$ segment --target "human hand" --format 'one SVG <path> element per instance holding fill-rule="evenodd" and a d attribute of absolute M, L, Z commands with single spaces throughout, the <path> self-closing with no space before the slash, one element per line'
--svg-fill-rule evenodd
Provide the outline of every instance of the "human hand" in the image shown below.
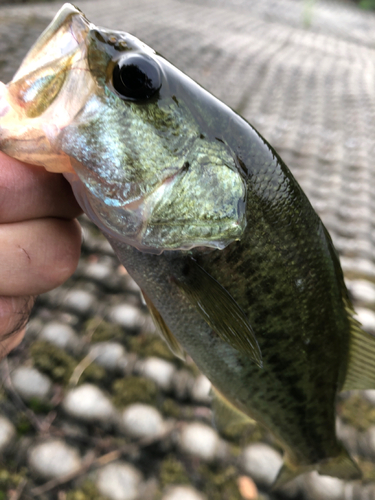
<path fill-rule="evenodd" d="M 44 168 L 29 165 L 13 159 L 0 152 L 0 359 L 19 344 L 23 337 L 26 323 L 37 295 L 55 288 L 66 280 L 75 270 L 79 260 L 81 241 L 81 231 L 78 222 L 74 219 L 82 212 L 74 197 L 69 184 L 62 175 L 47 172 Z"/>

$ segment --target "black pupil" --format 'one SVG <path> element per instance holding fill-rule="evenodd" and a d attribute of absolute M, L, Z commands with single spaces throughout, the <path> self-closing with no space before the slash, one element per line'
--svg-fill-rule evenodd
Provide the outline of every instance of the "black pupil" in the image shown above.
<path fill-rule="evenodd" d="M 122 97 L 132 99 L 146 99 L 152 96 L 161 87 L 161 77 L 158 65 L 154 60 L 146 56 L 138 55 L 130 55 L 122 59 L 115 67 L 113 73 L 113 85 L 115 89 Z"/>
<path fill-rule="evenodd" d="M 132 91 L 136 91 L 141 89 L 145 86 L 150 86 L 152 83 L 145 73 L 142 72 L 140 68 L 133 64 L 129 65 L 126 65 L 121 68 L 120 73 L 120 78 L 125 87 Z"/>

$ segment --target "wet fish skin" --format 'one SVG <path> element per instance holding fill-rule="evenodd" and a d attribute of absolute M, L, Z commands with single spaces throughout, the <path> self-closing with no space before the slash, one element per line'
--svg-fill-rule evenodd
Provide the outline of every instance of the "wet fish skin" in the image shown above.
<path fill-rule="evenodd" d="M 348 479 L 359 477 L 360 473 L 335 435 L 335 397 L 340 388 L 375 387 L 373 364 L 361 353 L 370 374 L 366 384 L 354 381 L 358 371 L 350 372 L 356 357 L 352 348 L 354 331 L 368 351 L 374 350 L 374 340 L 360 331 L 354 321 L 338 258 L 327 231 L 287 167 L 269 144 L 244 120 L 139 41 L 128 34 L 95 27 L 72 7 L 64 8 L 30 54 L 11 83 L 0 94 L 0 148 L 13 156 L 65 173 L 82 207 L 107 237 L 119 257 L 159 315 L 168 343 L 174 338 L 188 352 L 223 397 L 249 417 L 255 418 L 273 433 L 286 451 L 284 468 L 279 475 L 278 485 L 310 469 Z M 154 97 L 140 101 L 120 98 L 110 77 L 119 59 L 132 53 L 152 58 L 159 66 L 163 85 Z M 57 63 L 62 69 L 54 83 L 50 76 Z M 233 332 L 223 332 L 222 324 L 237 323 Z M 27 98 L 26 115 L 20 118 L 19 106 Z M 52 101 L 44 96 L 51 87 L 55 89 Z"/>

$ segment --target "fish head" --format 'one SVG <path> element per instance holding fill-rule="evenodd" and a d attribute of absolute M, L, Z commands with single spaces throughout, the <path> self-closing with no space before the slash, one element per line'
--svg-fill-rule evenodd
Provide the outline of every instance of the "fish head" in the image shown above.
<path fill-rule="evenodd" d="M 218 133 L 216 123 L 227 127 L 227 108 L 180 71 L 144 43 L 128 33 L 100 28 L 89 22 L 80 10 L 66 3 L 29 52 L 13 79 L 8 85 L 0 84 L 0 149 L 11 156 L 30 163 L 44 166 L 49 171 L 63 173 L 72 185 L 76 197 L 83 209 L 103 232 L 143 251 L 157 254 L 167 250 L 187 250 L 197 247 L 221 249 L 241 238 L 246 226 L 246 183 L 234 153 Z"/>

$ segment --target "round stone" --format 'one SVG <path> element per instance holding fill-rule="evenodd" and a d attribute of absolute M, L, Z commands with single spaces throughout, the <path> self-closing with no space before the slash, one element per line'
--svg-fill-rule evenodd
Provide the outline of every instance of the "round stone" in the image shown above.
<path fill-rule="evenodd" d="M 304 481 L 303 488 L 309 500 L 344 500 L 345 496 L 345 483 L 340 479 L 328 476 L 323 476 L 314 471 L 305 476 Z"/>
<path fill-rule="evenodd" d="M 158 358 L 154 357 L 150 357 L 141 363 L 141 370 L 142 375 L 154 381 L 158 386 L 167 391 L 171 388 L 173 377 L 176 371 L 175 366 L 171 363 L 165 360 Z"/>
<path fill-rule="evenodd" d="M 356 318 L 361 324 L 364 330 L 370 333 L 374 334 L 375 332 L 375 313 L 372 311 L 368 309 L 362 308 L 356 308 L 357 315 Z"/>
<path fill-rule="evenodd" d="M 88 314 L 93 308 L 95 301 L 95 297 L 89 292 L 85 290 L 70 290 L 65 296 L 64 301 L 64 305 L 70 309 L 82 314 Z"/>
<path fill-rule="evenodd" d="M 109 315 L 110 319 L 115 323 L 120 325 L 125 328 L 132 330 L 138 329 L 143 325 L 145 320 L 143 315 L 140 310 L 136 307 L 129 304 L 121 304 L 112 308 Z"/>
<path fill-rule="evenodd" d="M 39 338 L 40 340 L 44 340 L 62 349 L 67 349 L 69 348 L 74 349 L 78 344 L 78 338 L 73 329 L 69 326 L 65 324 L 57 322 L 51 322 L 44 326 L 40 333 Z"/>
<path fill-rule="evenodd" d="M 108 279 L 111 275 L 113 271 L 112 267 L 110 263 L 100 262 L 89 262 L 85 267 L 84 272 L 86 277 L 92 279 L 96 281 L 103 282 Z"/>
<path fill-rule="evenodd" d="M 241 457 L 241 465 L 248 475 L 254 479 L 254 481 L 267 487 L 271 486 L 276 478 L 281 466 L 283 462 L 281 455 L 271 447 L 263 443 L 253 443 L 245 448 Z"/>
<path fill-rule="evenodd" d="M 208 498 L 199 492 L 194 488 L 190 486 L 177 485 L 177 486 L 168 487 L 162 497 L 162 500 L 205 500 Z"/>
<path fill-rule="evenodd" d="M 102 366 L 109 371 L 113 371 L 117 369 L 122 369 L 126 367 L 127 363 L 126 352 L 124 347 L 120 344 L 116 342 L 99 342 L 101 343 L 96 343 L 91 346 L 89 353 L 93 360 L 98 364 Z"/>
<path fill-rule="evenodd" d="M 20 366 L 12 371 L 11 378 L 14 388 L 23 399 L 28 400 L 35 398 L 41 400 L 47 399 L 52 387 L 52 382 L 48 377 L 34 368 Z"/>
<path fill-rule="evenodd" d="M 354 280 L 349 282 L 348 283 L 348 287 L 351 292 L 357 301 L 366 304 L 375 304 L 375 288 L 374 284 L 370 283 L 369 281 L 363 280 Z"/>
<path fill-rule="evenodd" d="M 358 442 L 359 452 L 364 456 L 374 461 L 375 457 L 375 426 L 370 426 L 364 433 L 359 433 Z"/>
<path fill-rule="evenodd" d="M 136 438 L 152 438 L 158 436 L 164 431 L 165 427 L 163 419 L 158 410 L 151 406 L 145 404 L 137 403 L 129 406 L 123 411 L 122 420 L 124 431 L 130 436 Z"/>
<path fill-rule="evenodd" d="M 375 406 L 375 390 L 373 389 L 370 389 L 362 391 L 362 396 L 369 402 L 373 405 Z"/>
<path fill-rule="evenodd" d="M 199 403 L 203 403 L 207 404 L 211 402 L 210 392 L 211 388 L 211 384 L 207 377 L 201 374 L 196 379 L 192 388 L 192 398 Z"/>
<path fill-rule="evenodd" d="M 13 441 L 16 435 L 16 430 L 12 423 L 6 418 L 0 415 L 0 454 L 4 453 L 9 448 Z"/>
<path fill-rule="evenodd" d="M 105 394 L 97 387 L 91 384 L 85 384 L 79 387 L 69 390 L 63 401 L 63 407 L 66 413 L 70 416 L 88 422 L 95 422 L 107 423 L 112 420 L 115 414 L 115 410 L 111 402 Z"/>
<path fill-rule="evenodd" d="M 220 451 L 220 439 L 217 433 L 210 427 L 204 424 L 198 422 L 194 422 L 185 426 L 180 435 L 179 444 L 182 451 L 207 461 L 212 461 L 217 457 Z"/>
<path fill-rule="evenodd" d="M 28 459 L 29 466 L 36 476 L 43 479 L 49 479 L 58 478 L 74 472 L 80 468 L 81 464 L 80 456 L 77 450 L 60 440 L 51 440 L 34 446 L 29 450 Z"/>
<path fill-rule="evenodd" d="M 130 464 L 123 462 L 114 462 L 104 467 L 97 472 L 96 485 L 100 493 L 112 500 L 135 500 L 139 498 L 139 489 L 142 478 L 142 476 L 140 472 Z"/>

